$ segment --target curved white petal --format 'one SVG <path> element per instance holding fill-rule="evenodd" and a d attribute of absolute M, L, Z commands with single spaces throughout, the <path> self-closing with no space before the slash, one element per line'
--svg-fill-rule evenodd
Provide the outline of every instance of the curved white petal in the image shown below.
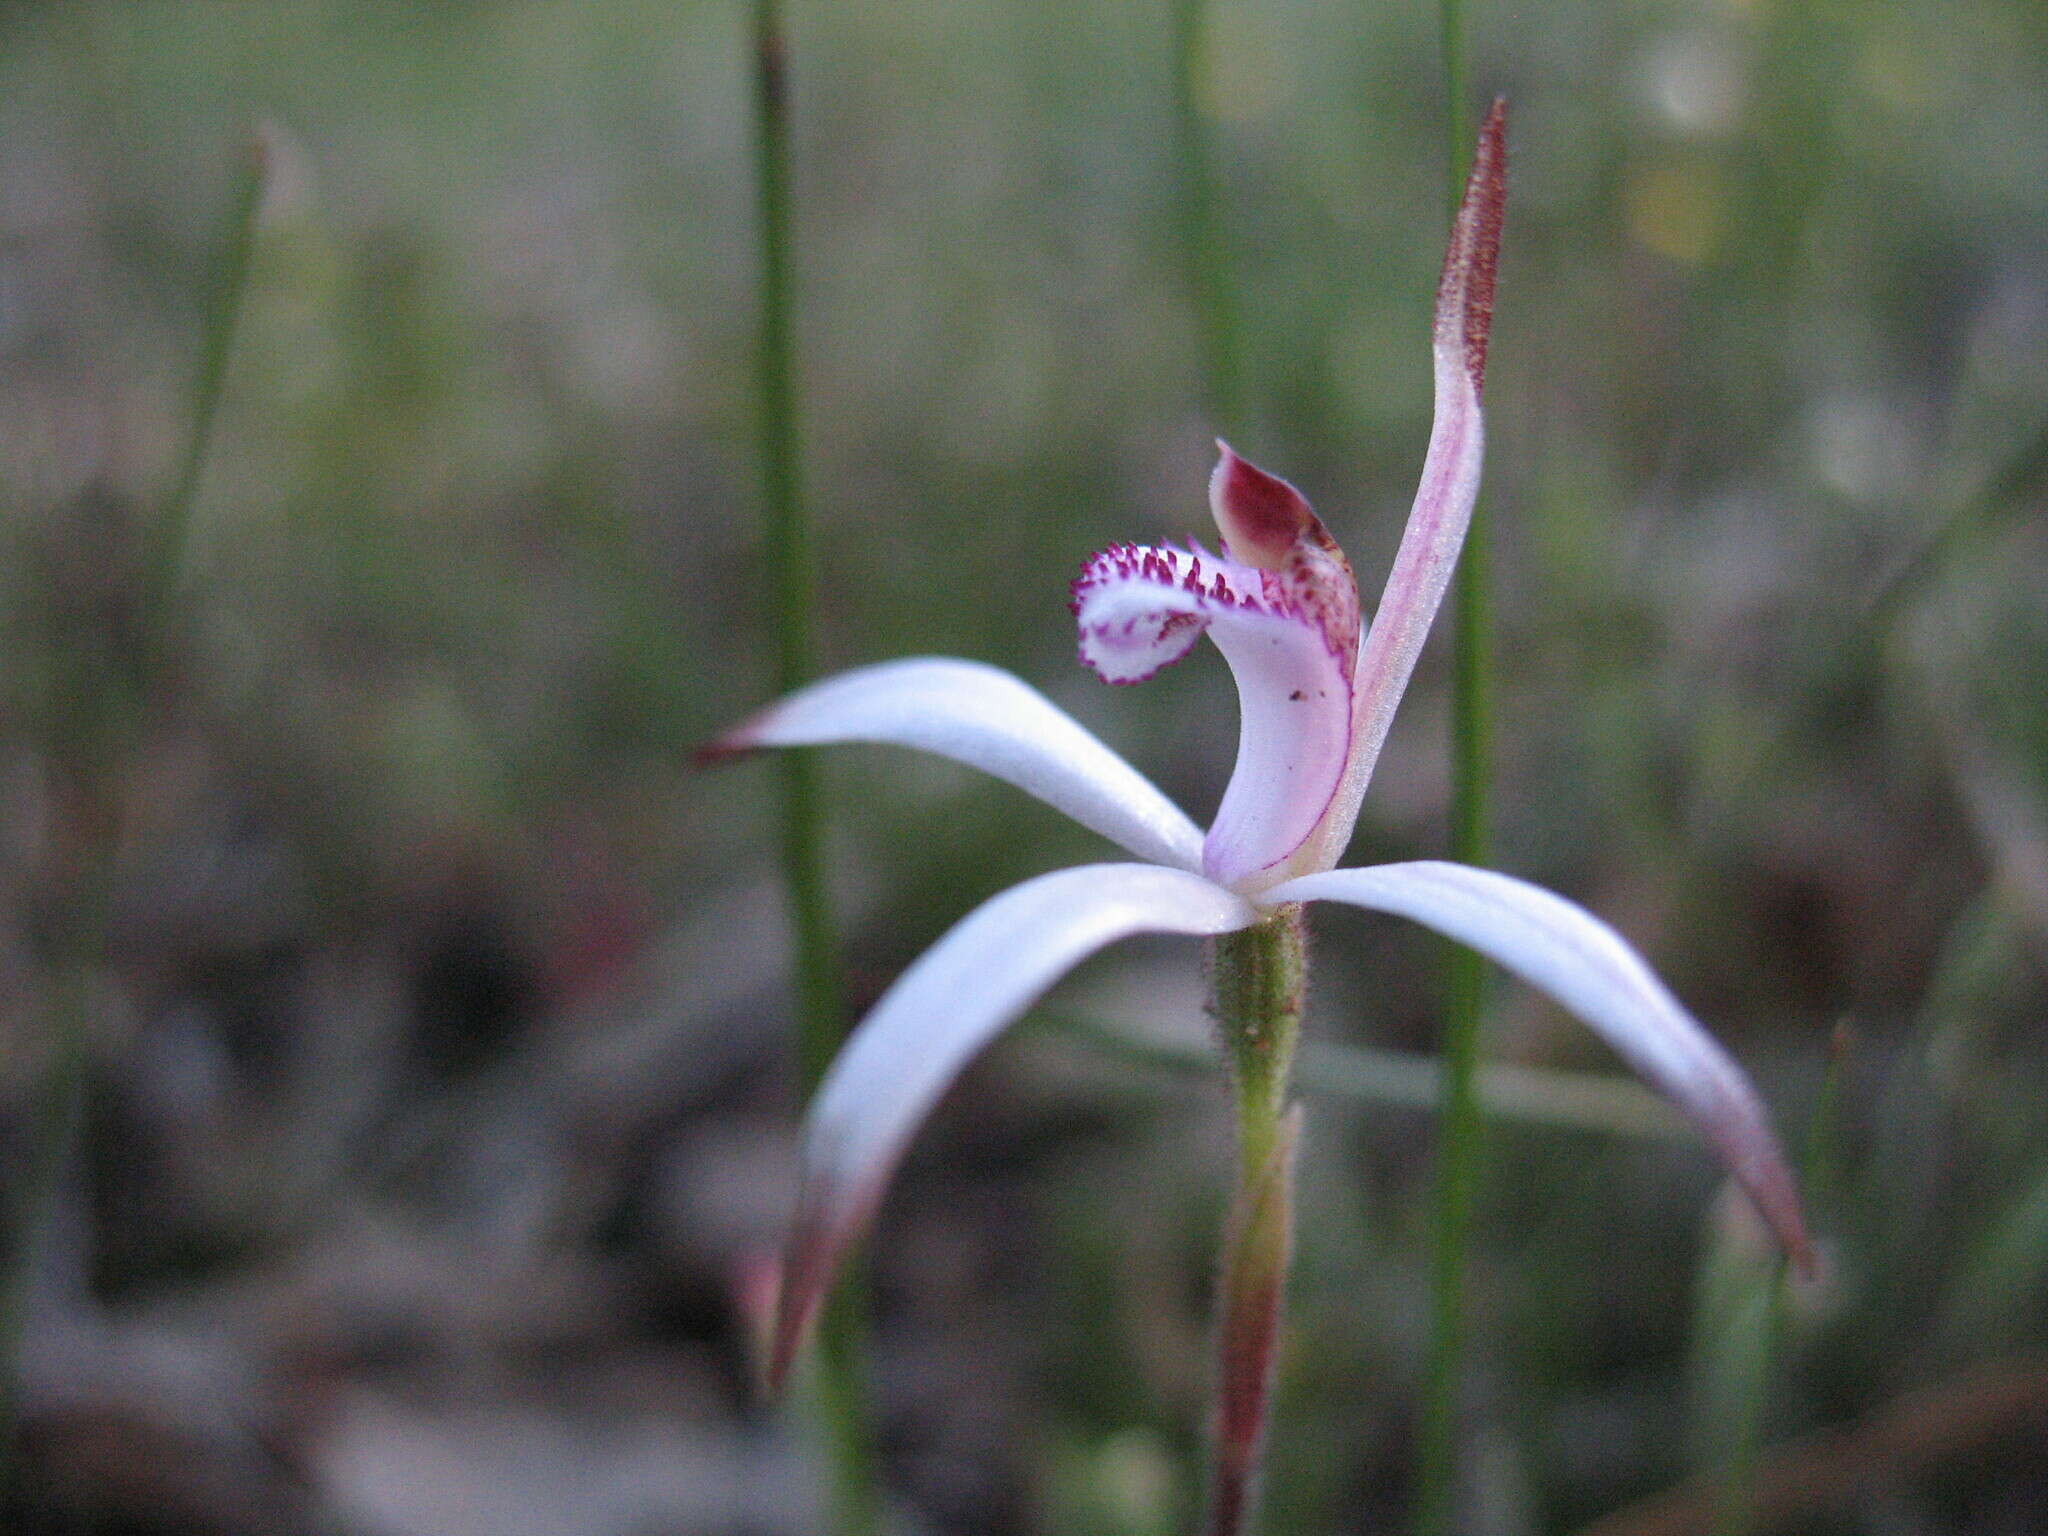
<path fill-rule="evenodd" d="M 1262 902 L 1332 900 L 1412 918 L 1478 951 L 1550 995 L 1590 1026 L 1639 1074 L 1670 1099 L 1708 1139 L 1802 1270 L 1811 1266 L 1796 1187 L 1760 1102 L 1745 1075 L 1614 930 L 1573 903 L 1534 885 L 1498 873 L 1451 863 L 1429 861 L 1327 871 L 1288 881 L 1263 893 Z"/>
<path fill-rule="evenodd" d="M 785 1371 L 841 1253 L 870 1219 L 889 1176 L 917 1127 L 966 1063 L 1068 969 L 1111 942 L 1142 932 L 1208 935 L 1247 927 L 1258 915 L 1247 902 L 1200 876 L 1150 865 L 1113 864 L 1077 867 L 1034 878 L 991 899 L 953 928 L 903 974 L 862 1022 L 826 1075 L 806 1115 L 798 1205 L 783 1270 L 773 1378 Z"/>
<path fill-rule="evenodd" d="M 853 670 L 817 683 L 775 702 L 710 745 L 704 755 L 716 758 L 760 747 L 867 741 L 914 747 L 958 760 L 1021 788 L 1140 857 L 1188 871 L 1200 869 L 1203 834 L 1171 800 L 1097 738 L 1021 679 L 991 666 L 950 658 L 911 658 Z"/>

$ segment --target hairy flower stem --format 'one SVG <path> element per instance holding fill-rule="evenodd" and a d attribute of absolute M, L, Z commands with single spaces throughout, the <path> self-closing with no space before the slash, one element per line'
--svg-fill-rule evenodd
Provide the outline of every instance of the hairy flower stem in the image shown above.
<path fill-rule="evenodd" d="M 1249 1531 L 1291 1248 L 1293 1165 L 1301 1115 L 1286 1104 L 1306 985 L 1305 928 L 1301 906 L 1290 904 L 1251 928 L 1217 937 L 1211 944 L 1212 1009 L 1232 1066 L 1239 1146 L 1238 1176 L 1225 1236 L 1219 1287 L 1216 1413 L 1207 1536 L 1236 1536 Z"/>

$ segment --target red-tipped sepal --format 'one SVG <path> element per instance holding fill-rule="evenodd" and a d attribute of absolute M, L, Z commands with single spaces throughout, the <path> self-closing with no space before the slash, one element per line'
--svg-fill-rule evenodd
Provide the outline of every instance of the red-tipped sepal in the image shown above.
<path fill-rule="evenodd" d="M 1455 568 L 1476 500 L 1485 448 L 1481 403 L 1491 323 L 1504 195 L 1505 107 L 1497 100 L 1482 128 L 1468 185 L 1454 222 L 1439 286 L 1433 340 L 1434 418 L 1427 455 L 1407 525 L 1364 641 L 1355 673 L 1352 744 L 1346 771 L 1305 867 L 1329 867 L 1341 856 L 1387 733 Z"/>
<path fill-rule="evenodd" d="M 1505 194 L 1505 101 L 1497 97 L 1481 127 L 1469 176 L 1453 226 L 1439 285 L 1434 334 L 1435 346 L 1453 351 L 1462 363 L 1476 395 L 1483 395 Z"/>
<path fill-rule="evenodd" d="M 1209 1536 L 1238 1536 L 1250 1527 L 1291 1253 L 1293 1170 L 1302 1114 L 1297 1104 L 1282 1117 L 1274 1147 L 1254 1185 L 1240 1190 L 1228 1229 L 1220 1288 L 1219 1359 L 1214 1454 L 1206 1530 Z"/>

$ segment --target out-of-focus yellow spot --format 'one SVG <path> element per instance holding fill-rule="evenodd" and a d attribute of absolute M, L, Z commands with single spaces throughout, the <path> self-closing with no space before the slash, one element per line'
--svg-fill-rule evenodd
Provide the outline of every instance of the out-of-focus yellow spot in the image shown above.
<path fill-rule="evenodd" d="M 1627 185 L 1625 199 L 1630 235 L 1642 246 L 1668 258 L 1689 264 L 1699 264 L 1710 255 L 1722 229 L 1720 178 L 1709 166 L 1669 162 L 1636 171 Z"/>
<path fill-rule="evenodd" d="M 1217 9 L 1211 11 L 1195 73 L 1194 90 L 1197 106 L 1206 116 L 1241 123 L 1257 120 L 1283 108 L 1293 94 L 1297 83 L 1291 65 L 1277 47 L 1270 27 L 1255 25 L 1252 15 Z"/>

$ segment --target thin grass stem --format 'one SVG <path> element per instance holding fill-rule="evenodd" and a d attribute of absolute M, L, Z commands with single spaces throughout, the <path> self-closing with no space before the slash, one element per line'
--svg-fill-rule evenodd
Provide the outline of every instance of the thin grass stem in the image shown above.
<path fill-rule="evenodd" d="M 1214 149 L 1201 106 L 1201 82 L 1206 60 L 1208 16 L 1204 0 L 1175 0 L 1173 11 L 1173 90 L 1179 241 L 1198 324 L 1204 393 L 1217 430 L 1226 436 L 1241 433 L 1246 425 L 1243 341 Z"/>
<path fill-rule="evenodd" d="M 225 383 L 229 357 L 247 286 L 268 167 L 268 149 L 260 131 L 250 136 L 237 167 L 220 241 L 203 298 L 201 346 L 192 388 L 187 435 L 174 478 L 154 526 L 145 592 L 150 636 L 159 662 L 190 554 L 194 508 Z"/>
<path fill-rule="evenodd" d="M 1437 1168 L 1432 1211 L 1431 1331 L 1424 1383 L 1413 1528 L 1418 1536 L 1441 1536 L 1451 1528 L 1458 1480 L 1458 1397 L 1467 1332 L 1466 1273 L 1484 1130 L 1477 1074 L 1477 1045 L 1487 969 L 1480 955 L 1454 946 L 1447 956 L 1442 1090 L 1439 1105 Z M 1488 819 L 1487 787 L 1491 729 L 1486 527 L 1482 507 L 1475 506 L 1455 580 L 1452 619 L 1452 795 L 1449 830 L 1452 858 L 1474 866 L 1485 863 Z M 1469 168 L 1473 140 L 1463 0 L 1440 0 L 1441 40 L 1447 103 L 1449 206 L 1454 217 Z"/>
<path fill-rule="evenodd" d="M 813 557 L 802 483 L 793 340 L 792 215 L 787 47 L 779 0 L 757 0 L 752 11 L 760 305 L 756 368 L 767 564 L 774 630 L 776 692 L 788 693 L 809 680 L 813 670 Z M 792 918 L 799 1060 L 806 1097 L 815 1089 L 845 1036 L 836 941 L 824 871 L 821 792 L 814 754 L 796 749 L 778 756 L 781 866 Z M 856 1280 L 845 1279 L 821 1316 L 814 1374 L 814 1409 L 830 1472 L 833 1529 L 841 1536 L 870 1536 L 879 1526 L 879 1506 L 868 1395 L 863 1368 L 863 1320 Z"/>
<path fill-rule="evenodd" d="M 89 1030 L 81 975 L 67 974 L 57 978 L 51 1021 L 51 1055 L 38 1094 L 26 1155 L 20 1167 L 16 1195 L 7 1214 L 10 1248 L 4 1273 L 0 1273 L 0 1507 L 8 1503 L 16 1475 L 24 1393 L 20 1365 L 29 1309 L 67 1169 L 71 1166 L 84 1112 Z"/>
<path fill-rule="evenodd" d="M 121 730 L 88 732 L 92 740 L 114 742 L 103 759 L 78 765 L 90 785 L 83 802 L 99 808 L 82 831 L 87 850 L 75 906 L 60 940 L 51 988 L 49 1060 L 40 1089 L 16 1198 L 7 1213 L 9 1252 L 0 1279 L 0 1501 L 12 1487 L 21 1425 L 21 1350 L 36 1277 L 84 1120 L 90 1060 L 92 976 L 105 961 L 115 858 L 121 834 L 119 776 L 126 772 L 130 720 L 120 720 Z M 167 681 L 193 515 L 248 278 L 269 158 L 260 134 L 253 134 L 239 163 L 203 302 L 198 365 L 193 376 L 187 435 L 170 488 L 146 534 L 139 600 L 145 626 L 135 695 L 102 694 L 88 707 L 117 716 Z"/>

